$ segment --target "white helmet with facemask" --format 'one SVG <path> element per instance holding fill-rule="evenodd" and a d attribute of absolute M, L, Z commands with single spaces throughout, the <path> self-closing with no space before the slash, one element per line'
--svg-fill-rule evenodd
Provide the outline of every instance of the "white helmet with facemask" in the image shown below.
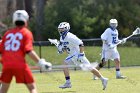
<path fill-rule="evenodd" d="M 14 12 L 13 15 L 13 22 L 15 25 L 16 21 L 20 21 L 24 22 L 24 24 L 29 20 L 29 16 L 27 12 L 24 10 L 18 10 Z"/>
<path fill-rule="evenodd" d="M 116 29 L 116 28 L 118 25 L 118 21 L 115 19 L 111 19 L 109 23 L 109 24 L 112 29 Z"/>
<path fill-rule="evenodd" d="M 60 32 L 59 31 L 60 35 L 64 35 L 66 33 L 70 30 L 70 24 L 67 22 L 62 22 L 58 25 L 58 29 L 62 29 L 64 30 Z"/>

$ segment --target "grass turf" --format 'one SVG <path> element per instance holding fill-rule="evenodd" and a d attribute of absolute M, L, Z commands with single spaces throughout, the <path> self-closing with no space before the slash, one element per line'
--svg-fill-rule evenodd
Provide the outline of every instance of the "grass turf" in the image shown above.
<path fill-rule="evenodd" d="M 70 71 L 71 73 L 72 88 L 66 89 L 60 89 L 57 87 L 65 82 L 64 76 L 62 71 L 56 72 L 39 73 L 35 73 L 34 76 L 36 81 L 38 92 L 39 93 L 139 93 L 140 89 L 140 82 L 139 84 L 140 78 L 140 74 L 136 73 L 140 71 L 140 68 L 123 68 L 121 69 L 123 74 L 127 76 L 127 79 L 116 79 L 115 76 L 115 69 L 113 68 L 109 69 L 102 69 L 101 72 L 104 76 L 109 78 L 109 80 L 107 88 L 104 92 L 104 90 L 102 90 L 102 85 L 100 80 L 92 80 L 92 75 L 90 72 L 76 71 Z M 25 86 L 25 85 L 20 84 L 16 84 L 15 81 L 16 80 L 13 80 L 10 88 L 8 93 L 29 93 Z"/>
<path fill-rule="evenodd" d="M 140 48 L 136 47 L 119 47 L 118 50 L 120 54 L 121 60 L 121 65 L 124 66 L 138 66 L 136 65 L 140 66 L 140 61 L 139 63 L 140 59 L 139 55 L 140 51 Z M 44 47 L 40 48 L 42 49 L 41 54 L 43 59 L 44 58 L 48 61 L 52 62 L 53 65 L 60 65 L 67 55 L 65 53 L 63 54 L 58 54 L 57 51 L 56 47 L 48 46 L 49 47 Z M 88 47 L 86 45 L 85 49 L 85 53 L 87 57 L 90 61 L 90 62 L 94 62 L 96 61 L 100 62 L 101 57 L 100 52 L 101 54 L 101 47 L 96 47 L 94 46 L 90 47 L 92 46 Z M 27 59 L 30 65 L 35 65 L 33 61 L 27 57 Z M 39 48 L 37 47 L 35 47 L 36 52 L 39 54 Z M 114 64 L 115 63 L 111 62 L 111 66 L 114 66 Z"/>

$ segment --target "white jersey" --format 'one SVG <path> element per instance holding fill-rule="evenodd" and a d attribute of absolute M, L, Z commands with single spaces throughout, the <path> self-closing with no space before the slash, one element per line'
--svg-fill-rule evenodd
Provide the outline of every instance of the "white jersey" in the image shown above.
<path fill-rule="evenodd" d="M 61 42 L 63 46 L 66 50 L 69 55 L 73 55 L 81 53 L 80 52 L 79 45 L 84 43 L 81 41 L 83 40 L 81 40 L 75 35 L 69 32 L 68 32 L 65 38 L 63 40 L 61 35 L 60 39 L 60 43 Z"/>
<path fill-rule="evenodd" d="M 103 43 L 102 49 L 104 50 L 108 50 L 109 48 L 108 44 L 117 44 L 118 40 L 119 42 L 118 35 L 118 30 L 117 29 L 113 30 L 111 28 L 107 28 L 103 34 L 101 35 L 101 39 L 106 41 L 106 43 Z M 117 46 L 112 49 L 116 50 L 117 48 Z"/>

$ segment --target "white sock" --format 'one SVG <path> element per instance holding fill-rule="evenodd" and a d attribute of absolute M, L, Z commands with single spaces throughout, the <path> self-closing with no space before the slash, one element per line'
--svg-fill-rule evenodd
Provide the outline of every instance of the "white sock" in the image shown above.
<path fill-rule="evenodd" d="M 120 71 L 116 71 L 116 76 L 120 76 L 121 74 L 121 72 Z"/>
<path fill-rule="evenodd" d="M 70 79 L 69 79 L 65 81 L 68 83 L 70 83 Z"/>
<path fill-rule="evenodd" d="M 104 80 L 104 77 L 102 76 L 101 75 L 100 80 Z"/>

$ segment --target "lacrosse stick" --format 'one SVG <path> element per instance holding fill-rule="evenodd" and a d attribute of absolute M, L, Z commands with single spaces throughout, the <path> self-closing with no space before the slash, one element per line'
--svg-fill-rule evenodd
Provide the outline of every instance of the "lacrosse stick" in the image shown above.
<path fill-rule="evenodd" d="M 125 38 L 126 40 L 132 37 L 132 36 L 140 34 L 140 28 L 138 28 L 140 27 L 136 28 L 136 30 L 134 30 L 132 34 Z M 118 42 L 118 43 L 114 45 L 114 47 L 122 43 L 122 41 Z"/>
<path fill-rule="evenodd" d="M 56 39 L 47 39 L 52 43 L 50 44 L 54 44 L 57 48 L 59 44 L 59 41 Z"/>
<path fill-rule="evenodd" d="M 31 69 L 33 69 L 33 73 L 36 72 L 46 72 L 51 71 L 55 69 L 59 69 L 68 68 L 76 68 L 80 69 L 84 71 L 88 71 L 93 69 L 94 68 L 98 66 L 98 62 L 94 62 L 90 64 L 86 64 L 72 65 L 53 65 L 51 68 L 51 70 L 48 69 L 48 66 L 46 66 L 46 70 L 47 69 L 49 70 L 43 71 L 38 70 L 41 69 L 37 66 L 32 67 Z"/>

